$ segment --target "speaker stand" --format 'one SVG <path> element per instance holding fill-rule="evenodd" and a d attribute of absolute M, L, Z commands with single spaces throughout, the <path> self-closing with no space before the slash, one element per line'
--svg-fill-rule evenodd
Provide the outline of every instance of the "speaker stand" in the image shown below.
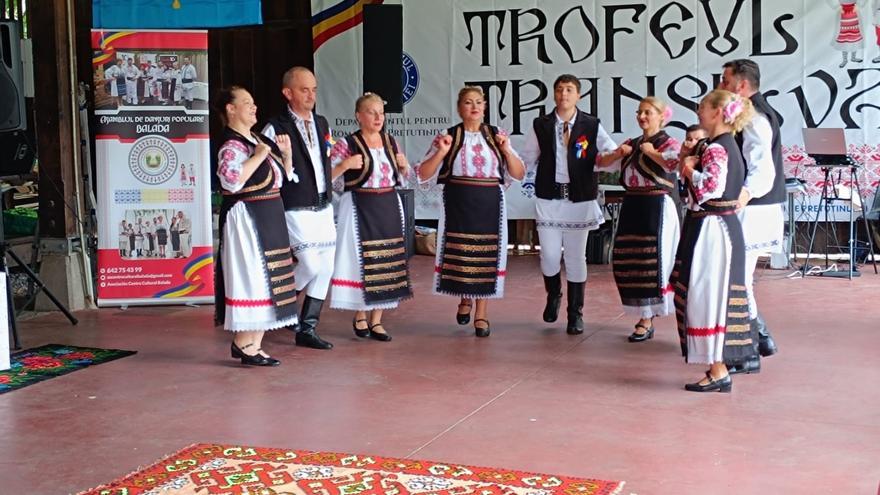
<path fill-rule="evenodd" d="M 5 233 L 3 219 L 3 213 L 4 205 L 3 196 L 10 188 L 0 190 L 0 271 L 6 272 L 6 291 L 9 327 L 13 338 L 13 350 L 21 350 L 20 338 L 18 334 L 16 313 L 13 301 L 12 283 L 6 258 L 7 255 L 22 269 L 32 283 L 37 287 L 30 299 L 34 299 L 41 290 L 74 326 L 79 321 L 64 305 L 44 284 L 33 270 L 25 263 L 19 257 L 15 252 L 9 249 L 9 245 L 5 238 Z"/>

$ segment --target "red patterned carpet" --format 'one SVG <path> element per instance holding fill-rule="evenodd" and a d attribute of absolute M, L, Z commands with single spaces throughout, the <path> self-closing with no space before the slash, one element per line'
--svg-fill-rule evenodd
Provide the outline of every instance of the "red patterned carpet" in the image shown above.
<path fill-rule="evenodd" d="M 85 492 L 80 495 L 113 495 L 170 494 L 215 495 L 411 495 L 494 495 L 498 494 L 519 495 L 609 495 L 619 493 L 625 483 L 449 464 L 427 461 L 332 453 L 221 445 L 199 444 L 182 450 L 151 466 L 136 472 L 124 478 Z"/>

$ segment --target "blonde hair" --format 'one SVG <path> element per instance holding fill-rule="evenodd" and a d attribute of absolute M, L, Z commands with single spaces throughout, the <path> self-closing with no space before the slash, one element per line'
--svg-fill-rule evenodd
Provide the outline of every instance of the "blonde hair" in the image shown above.
<path fill-rule="evenodd" d="M 751 120 L 754 114 L 754 109 L 750 100 L 725 90 L 716 89 L 712 91 L 702 99 L 701 104 L 707 104 L 716 109 L 722 109 L 722 118 L 724 123 L 731 126 L 734 133 L 740 132 Z"/>
<path fill-rule="evenodd" d="M 640 99 L 640 104 L 644 103 L 654 107 L 661 116 L 661 127 L 666 125 L 671 120 L 672 114 L 672 110 L 665 101 L 654 96 L 648 96 Z"/>
<path fill-rule="evenodd" d="M 477 86 L 465 86 L 459 91 L 457 101 L 457 105 L 461 104 L 468 94 L 473 93 L 478 94 L 480 98 L 485 98 L 484 92 L 481 87 Z"/>
<path fill-rule="evenodd" d="M 370 102 L 378 102 L 384 107 L 385 102 L 377 93 L 367 92 L 357 98 L 355 105 L 355 112 L 359 112 L 362 110 L 363 106 Z"/>

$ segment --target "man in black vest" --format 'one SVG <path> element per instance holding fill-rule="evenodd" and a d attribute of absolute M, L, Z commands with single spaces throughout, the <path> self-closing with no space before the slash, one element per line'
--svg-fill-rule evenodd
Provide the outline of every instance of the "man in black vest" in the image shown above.
<path fill-rule="evenodd" d="M 547 297 L 543 318 L 546 322 L 556 322 L 561 301 L 561 262 L 565 261 L 567 284 L 567 333 L 573 336 L 584 332 L 582 312 L 587 275 L 586 248 L 588 233 L 604 222 L 604 215 L 597 201 L 598 188 L 597 173 L 594 169 L 597 160 L 605 161 L 617 147 L 596 118 L 577 109 L 581 86 L 578 77 L 567 74 L 558 77 L 554 84 L 554 99 L 556 106 L 554 112 L 535 119 L 527 135 L 525 149 L 521 155 L 526 166 L 535 173 L 536 221 L 541 246 L 540 259 Z"/>
<path fill-rule="evenodd" d="M 777 347 L 758 311 L 753 288 L 754 274 L 759 256 L 770 253 L 783 252 L 782 242 L 784 226 L 783 204 L 786 200 L 786 194 L 779 124 L 776 112 L 768 103 L 760 91 L 760 68 L 754 61 L 747 59 L 737 59 L 724 64 L 720 88 L 750 99 L 756 110 L 751 122 L 737 137 L 746 167 L 746 179 L 739 199 L 740 209 L 738 213 L 743 227 L 746 249 L 746 284 L 749 302 L 749 313 L 751 324 L 758 334 L 758 349 L 760 356 L 766 357 L 777 353 Z M 730 369 L 730 373 L 755 373 L 760 371 L 760 357 Z"/>
<path fill-rule="evenodd" d="M 277 134 L 288 134 L 291 138 L 295 179 L 284 181 L 281 192 L 286 211 L 285 216 L 293 255 L 297 261 L 294 271 L 296 289 L 306 294 L 300 299 L 302 308 L 295 339 L 296 345 L 319 349 L 332 349 L 332 344 L 320 338 L 316 332 L 321 310 L 328 291 L 334 266 L 336 235 L 331 197 L 333 179 L 329 161 L 330 131 L 326 118 L 313 112 L 316 100 L 317 83 L 312 71 L 303 67 L 293 67 L 284 73 L 282 94 L 288 102 L 281 114 L 271 119 L 262 133 L 271 139 Z"/>

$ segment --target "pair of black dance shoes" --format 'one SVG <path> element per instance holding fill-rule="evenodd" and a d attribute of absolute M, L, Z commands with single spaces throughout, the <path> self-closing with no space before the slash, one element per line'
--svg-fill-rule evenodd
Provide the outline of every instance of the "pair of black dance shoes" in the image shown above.
<path fill-rule="evenodd" d="M 695 392 L 710 392 L 717 391 L 723 393 L 729 393 L 732 389 L 732 380 L 730 374 L 729 374 L 722 378 L 716 379 L 710 375 L 712 374 L 707 370 L 706 375 L 708 382 L 705 384 L 700 384 L 700 382 L 685 384 L 685 390 Z"/>
<path fill-rule="evenodd" d="M 242 364 L 252 366 L 276 366 L 280 365 L 280 361 L 276 359 L 258 354 L 262 349 L 257 349 L 257 354 L 253 355 L 246 354 L 243 350 L 252 346 L 254 344 L 249 344 L 240 349 L 233 341 L 230 349 L 231 353 L 231 357 L 240 359 Z"/>
<path fill-rule="evenodd" d="M 467 303 L 459 303 L 456 314 L 456 322 L 460 325 L 467 325 L 471 320 L 470 312 L 472 305 L 469 300 Z M 490 324 L 488 320 L 480 318 L 474 320 L 474 326 L 475 336 L 482 338 L 488 337 L 491 333 Z M 478 322 L 484 322 L 486 326 L 482 327 L 476 326 Z M 459 311 L 466 307 L 468 311 L 464 314 Z"/>
<path fill-rule="evenodd" d="M 373 329 L 377 327 L 382 327 L 384 331 L 384 327 L 381 322 L 373 325 L 368 324 L 367 328 L 359 328 L 357 324 L 362 322 L 367 323 L 367 319 L 354 319 L 352 323 L 353 330 L 356 336 L 360 338 L 370 338 L 378 341 L 387 342 L 392 340 L 392 336 L 385 332 L 375 332 Z"/>

